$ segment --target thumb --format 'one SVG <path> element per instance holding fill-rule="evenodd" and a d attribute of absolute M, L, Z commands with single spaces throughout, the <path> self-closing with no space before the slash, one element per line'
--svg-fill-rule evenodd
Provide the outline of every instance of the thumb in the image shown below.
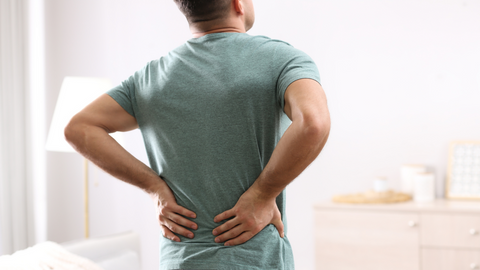
<path fill-rule="evenodd" d="M 282 218 L 276 218 L 272 221 L 271 225 L 272 223 L 276 228 L 279 233 L 280 237 L 284 238 L 284 225 L 281 219 Z"/>

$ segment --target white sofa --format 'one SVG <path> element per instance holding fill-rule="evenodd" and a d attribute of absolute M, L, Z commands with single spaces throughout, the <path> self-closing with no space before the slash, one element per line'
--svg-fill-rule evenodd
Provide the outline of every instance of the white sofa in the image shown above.
<path fill-rule="evenodd" d="M 140 255 L 140 238 L 138 234 L 133 232 L 127 232 L 108 236 L 91 238 L 87 239 L 67 242 L 60 244 L 66 249 L 72 253 L 89 259 L 94 262 L 105 270 L 141 270 Z"/>

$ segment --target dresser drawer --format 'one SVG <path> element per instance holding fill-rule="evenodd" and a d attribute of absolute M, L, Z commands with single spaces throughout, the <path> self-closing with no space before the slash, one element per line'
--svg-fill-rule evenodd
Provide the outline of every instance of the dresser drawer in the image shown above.
<path fill-rule="evenodd" d="M 422 246 L 433 247 L 458 248 L 480 248 L 480 237 L 479 233 L 480 229 L 480 216 L 474 215 L 470 215 L 452 214 L 448 215 L 444 214 L 422 214 L 420 223 L 421 233 L 421 242 Z"/>
<path fill-rule="evenodd" d="M 418 214 L 359 211 L 333 211 L 323 210 L 315 212 L 316 269 L 334 270 L 349 269 L 381 270 L 385 269 L 394 270 L 419 270 L 419 245 Z"/>
<path fill-rule="evenodd" d="M 421 269 L 424 270 L 473 270 L 471 269 L 480 270 L 480 250 L 443 249 L 423 248 L 422 250 Z"/>
<path fill-rule="evenodd" d="M 383 245 L 390 243 L 394 244 L 398 247 L 410 247 L 419 245 L 419 232 L 418 228 L 419 218 L 417 213 L 395 213 L 379 212 L 357 211 L 316 211 L 315 222 L 317 239 L 321 239 L 323 243 L 336 243 L 362 246 L 361 247 Z"/>

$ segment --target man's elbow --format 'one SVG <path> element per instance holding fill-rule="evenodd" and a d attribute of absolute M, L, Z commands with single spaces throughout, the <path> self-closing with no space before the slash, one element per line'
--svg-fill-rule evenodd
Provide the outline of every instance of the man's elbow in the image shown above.
<path fill-rule="evenodd" d="M 65 128 L 64 129 L 64 135 L 67 142 L 75 148 L 76 145 L 79 144 L 80 140 L 82 136 L 82 132 L 81 123 L 76 119 L 75 115 L 69 122 Z"/>
<path fill-rule="evenodd" d="M 322 116 L 317 116 L 305 117 L 304 122 L 304 134 L 305 138 L 313 144 L 322 144 L 327 138 L 329 134 L 331 124 L 329 115 Z"/>

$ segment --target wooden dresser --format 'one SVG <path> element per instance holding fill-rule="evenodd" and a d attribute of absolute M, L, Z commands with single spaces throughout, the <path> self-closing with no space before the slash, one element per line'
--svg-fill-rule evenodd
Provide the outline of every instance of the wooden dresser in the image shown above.
<path fill-rule="evenodd" d="M 343 204 L 328 202 L 319 203 L 314 206 L 315 216 L 315 261 L 317 270 L 463 270 L 480 269 L 480 201 L 461 201 L 437 200 L 429 203 L 416 203 L 411 201 L 404 203 L 365 205 Z"/>

